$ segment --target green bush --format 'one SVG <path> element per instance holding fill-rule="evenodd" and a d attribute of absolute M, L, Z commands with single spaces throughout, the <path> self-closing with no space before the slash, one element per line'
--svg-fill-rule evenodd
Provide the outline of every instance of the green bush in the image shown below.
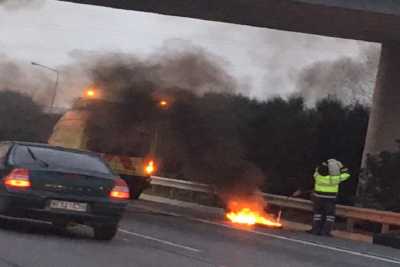
<path fill-rule="evenodd" d="M 366 174 L 369 182 L 364 193 L 365 198 L 362 201 L 364 205 L 374 208 L 396 211 L 400 211 L 400 181 L 399 177 L 400 155 L 400 141 L 399 144 L 399 148 L 397 152 L 383 152 L 378 155 L 374 156 L 369 155 L 367 161 L 366 167 L 364 175 Z"/>

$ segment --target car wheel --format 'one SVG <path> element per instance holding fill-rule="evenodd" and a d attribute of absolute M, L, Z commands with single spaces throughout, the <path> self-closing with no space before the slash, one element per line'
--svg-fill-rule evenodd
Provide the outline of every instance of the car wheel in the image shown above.
<path fill-rule="evenodd" d="M 94 226 L 94 236 L 96 240 L 101 240 L 108 241 L 112 239 L 113 239 L 117 232 L 118 228 L 118 226 L 116 225 L 101 225 L 97 226 Z"/>
<path fill-rule="evenodd" d="M 137 191 L 133 191 L 132 194 L 132 199 L 136 199 L 135 200 L 139 199 L 140 195 L 141 195 L 143 190 L 135 190 Z"/>

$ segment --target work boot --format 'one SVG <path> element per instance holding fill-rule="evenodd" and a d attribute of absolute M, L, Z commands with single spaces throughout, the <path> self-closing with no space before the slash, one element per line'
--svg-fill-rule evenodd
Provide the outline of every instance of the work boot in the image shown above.
<path fill-rule="evenodd" d="M 315 214 L 313 217 L 312 229 L 311 229 L 306 232 L 311 234 L 318 235 L 319 235 L 321 230 L 322 225 L 322 221 L 321 220 L 322 216 L 318 214 Z"/>
<path fill-rule="evenodd" d="M 325 236 L 332 237 L 332 236 L 331 232 L 334 224 L 334 219 L 336 219 L 332 216 L 327 216 L 327 219 L 323 226 L 321 231 L 321 235 Z"/>

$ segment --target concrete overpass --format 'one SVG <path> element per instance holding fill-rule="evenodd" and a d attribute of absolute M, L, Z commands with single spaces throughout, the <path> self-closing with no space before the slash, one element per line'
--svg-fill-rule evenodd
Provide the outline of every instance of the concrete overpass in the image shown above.
<path fill-rule="evenodd" d="M 396 0 L 162 0 L 142 0 L 120 1 L 98 0 L 60 0 L 78 3 L 104 6 L 123 9 L 150 12 L 168 15 L 180 16 L 247 25 L 328 36 L 368 41 L 383 43 L 382 52 L 375 91 L 374 100 L 366 143 L 365 153 L 375 154 L 384 150 L 393 150 L 397 148 L 395 140 L 400 138 L 400 121 L 398 117 L 400 113 L 400 62 L 400 1 Z M 361 179 L 361 186 L 366 182 Z"/>
<path fill-rule="evenodd" d="M 400 41 L 400 35 L 396 34 L 400 31 L 400 4 L 395 0 L 276 0 L 152 0 L 119 1 L 98 0 L 61 0 L 64 1 L 104 6 L 123 9 L 150 12 L 169 15 L 180 16 L 261 27 L 338 37 L 378 42 L 385 41 Z"/>

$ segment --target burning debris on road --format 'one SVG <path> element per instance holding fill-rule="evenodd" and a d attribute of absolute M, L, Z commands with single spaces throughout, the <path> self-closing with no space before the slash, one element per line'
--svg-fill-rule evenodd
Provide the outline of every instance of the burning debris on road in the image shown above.
<path fill-rule="evenodd" d="M 267 205 L 264 199 L 261 196 L 255 195 L 247 198 L 233 198 L 228 202 L 227 207 L 226 218 L 233 223 L 236 224 L 248 226 L 260 225 L 274 228 L 278 228 L 282 227 L 280 220 L 280 214 L 277 216 L 275 216 L 266 212 L 266 207 Z"/>

